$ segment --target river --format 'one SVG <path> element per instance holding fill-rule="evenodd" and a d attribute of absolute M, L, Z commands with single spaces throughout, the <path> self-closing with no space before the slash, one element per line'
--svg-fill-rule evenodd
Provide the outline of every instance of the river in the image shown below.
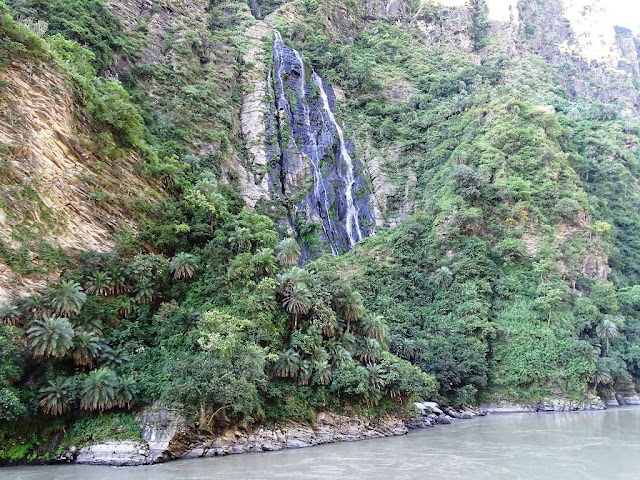
<path fill-rule="evenodd" d="M 321 446 L 305 449 L 257 454 L 246 454 L 217 458 L 185 460 L 146 467 L 121 468 L 67 465 L 30 467 L 13 467 L 0 469 L 0 480 L 142 480 L 269 479 L 361 479 L 374 480 L 391 479 L 466 480 L 498 479 L 545 480 L 636 480 L 640 478 L 640 408 L 625 407 L 599 412 L 497 415 L 469 420 L 456 420 L 453 424 L 411 432 L 407 436 Z"/>

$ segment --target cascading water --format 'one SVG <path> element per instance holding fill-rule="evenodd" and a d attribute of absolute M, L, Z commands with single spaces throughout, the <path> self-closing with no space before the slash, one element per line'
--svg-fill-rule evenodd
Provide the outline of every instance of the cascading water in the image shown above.
<path fill-rule="evenodd" d="M 352 159 L 347 150 L 343 130 L 337 122 L 335 116 L 330 107 L 328 97 L 324 89 L 322 79 L 314 72 L 311 77 L 319 90 L 323 105 L 325 111 L 338 134 L 340 158 L 346 165 L 346 184 L 345 193 L 347 212 L 346 229 L 351 247 L 358 241 L 362 239 L 362 234 L 358 216 L 358 212 L 353 200 L 353 188 L 355 184 L 354 168 Z"/>
<path fill-rule="evenodd" d="M 370 224 L 369 195 L 366 182 L 361 176 L 356 174 L 356 165 L 349 151 L 342 127 L 338 123 L 332 108 L 333 92 L 314 71 L 308 78 L 303 57 L 298 51 L 285 45 L 279 33 L 274 30 L 273 56 L 274 60 L 274 74 L 273 83 L 276 110 L 275 127 L 277 131 L 278 144 L 272 155 L 277 149 L 279 161 L 275 165 L 275 171 L 272 178 L 280 180 L 284 204 L 288 205 L 290 226 L 296 229 L 296 220 L 305 211 L 307 220 L 313 223 L 321 223 L 325 239 L 334 255 L 351 248 L 369 233 L 361 224 Z M 305 190 L 304 170 L 311 173 L 313 184 L 311 190 Z M 296 198 L 294 212 L 291 212 L 291 198 Z M 314 256 L 309 251 L 307 257 Z"/>

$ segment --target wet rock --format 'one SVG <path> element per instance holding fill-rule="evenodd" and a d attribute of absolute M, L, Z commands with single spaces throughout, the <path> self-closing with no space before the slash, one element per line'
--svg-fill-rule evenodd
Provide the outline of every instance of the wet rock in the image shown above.
<path fill-rule="evenodd" d="M 447 424 L 451 424 L 451 418 L 450 416 L 445 414 L 440 414 L 436 419 L 436 423 L 445 425 Z"/>
<path fill-rule="evenodd" d="M 178 441 L 180 437 L 179 433 L 186 431 L 186 423 L 183 417 L 176 412 L 160 405 L 155 405 L 146 409 L 142 414 L 141 431 L 141 436 L 144 441 L 147 442 L 149 453 L 153 462 L 182 456 L 187 450 L 187 446 Z"/>
<path fill-rule="evenodd" d="M 461 419 L 470 419 L 474 418 L 474 415 L 472 413 L 465 411 L 460 413 L 458 418 Z"/>

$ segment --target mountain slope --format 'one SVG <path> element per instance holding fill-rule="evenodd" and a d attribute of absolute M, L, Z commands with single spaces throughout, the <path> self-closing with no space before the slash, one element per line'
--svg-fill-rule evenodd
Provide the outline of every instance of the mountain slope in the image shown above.
<path fill-rule="evenodd" d="M 36 198 L 27 203 L 5 238 L 15 265 L 44 238 L 52 264 L 38 270 L 37 285 L 19 285 L 2 308 L 0 400 L 6 407 L 0 434 L 9 448 L 0 452 L 4 461 L 46 456 L 57 444 L 70 445 L 112 436 L 137 436 L 134 413 L 156 401 L 179 408 L 191 425 L 211 435 L 229 428 L 294 420 L 311 422 L 319 411 L 332 410 L 378 417 L 387 411 L 406 416 L 411 399 L 432 398 L 456 406 L 496 400 L 538 402 L 557 397 L 586 403 L 634 397 L 640 370 L 640 250 L 637 243 L 639 225 L 639 41 L 631 32 L 599 22 L 599 2 L 583 0 L 295 1 L 200 1 L 76 0 L 57 9 L 37 0 L 13 0 L 4 8 L 3 27 L 13 42 L 1 44 L 6 60 L 0 71 L 7 114 L 0 125 L 7 178 L 0 187 L 19 206 L 16 187 L 37 176 Z"/>

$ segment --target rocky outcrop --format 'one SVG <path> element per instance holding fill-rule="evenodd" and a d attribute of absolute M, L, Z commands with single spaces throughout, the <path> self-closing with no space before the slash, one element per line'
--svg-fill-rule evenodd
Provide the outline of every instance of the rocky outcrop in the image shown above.
<path fill-rule="evenodd" d="M 153 463 L 169 460 L 172 456 L 170 453 L 170 446 L 172 441 L 176 438 L 185 437 L 188 433 L 188 427 L 183 417 L 176 411 L 168 409 L 160 405 L 155 405 L 148 408 L 143 412 L 141 426 L 141 437 L 147 444 L 150 458 Z M 173 451 L 177 450 L 174 444 Z"/>
<path fill-rule="evenodd" d="M 404 435 L 409 431 L 405 420 L 391 416 L 387 416 L 376 422 L 354 416 L 344 416 L 323 412 L 318 414 L 316 422 L 312 425 L 293 423 L 274 429 L 260 428 L 244 431 L 232 429 L 214 437 L 201 436 L 182 457 L 186 458 L 220 456 L 251 452 L 275 451 L 285 449 L 303 448 L 323 444 L 341 442 L 350 442 L 367 439 Z"/>
<path fill-rule="evenodd" d="M 249 46 L 243 58 L 244 64 L 248 67 L 241 76 L 241 83 L 243 90 L 243 99 L 241 115 L 242 132 L 248 156 L 246 165 L 236 163 L 226 168 L 236 170 L 238 177 L 238 188 L 248 207 L 253 208 L 260 199 L 270 199 L 268 178 L 269 168 L 266 147 L 266 116 L 270 110 L 267 100 L 270 96 L 269 92 L 267 59 L 264 57 L 265 43 L 271 35 L 271 28 L 263 22 L 257 22 L 245 31 L 245 36 L 248 40 Z"/>
<path fill-rule="evenodd" d="M 540 402 L 520 404 L 505 400 L 501 400 L 493 403 L 483 404 L 478 407 L 486 413 L 495 414 L 526 413 L 545 412 L 593 411 L 606 409 L 605 405 L 599 397 L 593 396 L 594 397 L 581 401 L 574 401 L 569 399 L 558 397 L 546 399 Z"/>
<path fill-rule="evenodd" d="M 76 464 L 104 465 L 119 466 L 135 466 L 151 464 L 153 461 L 149 451 L 149 447 L 145 443 L 133 441 L 110 441 L 102 443 L 83 447 L 79 452 L 75 460 Z"/>

